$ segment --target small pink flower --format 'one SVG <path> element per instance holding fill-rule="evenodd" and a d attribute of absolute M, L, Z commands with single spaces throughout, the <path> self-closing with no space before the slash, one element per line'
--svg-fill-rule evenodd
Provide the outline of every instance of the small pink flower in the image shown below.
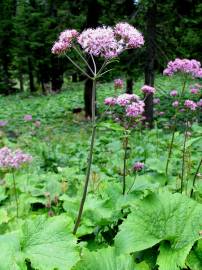
<path fill-rule="evenodd" d="M 114 88 L 117 89 L 122 89 L 124 84 L 122 79 L 115 79 L 114 82 Z"/>
<path fill-rule="evenodd" d="M 131 102 L 139 100 L 139 97 L 137 95 L 133 94 L 129 94 L 125 93 L 126 94 L 122 94 L 118 96 L 116 100 L 116 104 L 122 107 L 123 107 L 130 104 Z"/>
<path fill-rule="evenodd" d="M 190 91 L 191 94 L 198 94 L 199 93 L 199 89 L 197 88 L 191 88 Z"/>
<path fill-rule="evenodd" d="M 156 90 L 155 89 L 155 88 L 148 85 L 144 85 L 141 89 L 143 93 L 148 94 L 154 94 Z"/>
<path fill-rule="evenodd" d="M 8 122 L 3 120 L 0 120 L 0 127 L 2 127 L 6 126 Z"/>
<path fill-rule="evenodd" d="M 158 98 L 154 98 L 153 100 L 153 104 L 159 104 L 160 103 L 160 99 Z"/>
<path fill-rule="evenodd" d="M 198 108 L 199 107 L 202 107 L 202 99 L 200 99 L 197 103 Z"/>
<path fill-rule="evenodd" d="M 24 121 L 32 121 L 32 115 L 28 114 L 26 115 L 24 115 Z"/>
<path fill-rule="evenodd" d="M 197 105 L 194 101 L 190 100 L 185 100 L 184 105 L 187 109 L 189 109 L 193 111 L 195 111 L 197 107 Z"/>
<path fill-rule="evenodd" d="M 177 107 L 179 106 L 179 100 L 178 102 L 177 100 L 173 102 L 172 105 L 172 106 L 176 108 Z"/>
<path fill-rule="evenodd" d="M 176 90 L 172 90 L 170 93 L 170 96 L 174 97 L 178 95 L 178 92 Z"/>
<path fill-rule="evenodd" d="M 158 113 L 160 117 L 161 116 L 165 114 L 166 113 L 162 111 Z"/>
<path fill-rule="evenodd" d="M 135 172 L 140 171 L 144 168 L 144 163 L 140 162 L 136 162 L 133 166 L 134 171 L 137 171 Z"/>
<path fill-rule="evenodd" d="M 116 104 L 116 98 L 112 97 L 108 97 L 104 100 L 104 104 L 110 106 L 112 106 Z"/>

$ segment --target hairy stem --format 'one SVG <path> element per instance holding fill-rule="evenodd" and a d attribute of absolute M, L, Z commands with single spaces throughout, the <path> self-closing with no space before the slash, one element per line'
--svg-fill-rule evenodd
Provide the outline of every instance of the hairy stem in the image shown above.
<path fill-rule="evenodd" d="M 168 174 L 168 170 L 169 164 L 171 158 L 173 145 L 174 144 L 174 140 L 176 129 L 176 124 L 174 124 L 173 129 L 171 140 L 169 147 L 168 155 L 166 165 L 166 176 Z"/>
<path fill-rule="evenodd" d="M 197 176 L 197 175 L 199 172 L 200 168 L 202 164 L 202 157 L 201 159 L 198 166 L 193 179 L 192 189 L 191 190 L 190 197 L 194 196 L 193 195 L 193 191 L 195 184 Z"/>
<path fill-rule="evenodd" d="M 86 199 L 88 188 L 90 177 L 92 161 L 93 156 L 93 152 L 95 137 L 96 130 L 95 111 L 95 98 L 96 84 L 96 80 L 93 80 L 92 97 L 92 126 L 93 124 L 92 131 L 91 142 L 90 146 L 90 150 L 88 158 L 88 163 L 87 168 L 85 181 L 82 198 L 80 204 L 80 206 L 76 222 L 73 230 L 73 234 L 76 234 L 78 227 L 79 227 L 83 211 L 84 204 Z"/>
<path fill-rule="evenodd" d="M 125 194 L 126 184 L 126 169 L 127 165 L 126 167 L 127 163 L 126 165 L 127 161 L 127 155 L 128 139 L 128 134 L 126 134 L 124 138 L 124 142 L 123 140 L 124 146 L 124 152 L 123 167 L 123 189 L 122 193 L 123 195 Z"/>
<path fill-rule="evenodd" d="M 14 190 L 14 194 L 16 205 L 16 216 L 18 219 L 19 215 L 18 213 L 20 212 L 18 211 L 19 207 L 18 198 L 17 193 L 16 184 L 14 172 L 13 170 L 12 174 L 13 186 Z"/>
<path fill-rule="evenodd" d="M 180 191 L 182 194 L 183 189 L 184 177 L 185 167 L 184 169 L 185 165 L 185 161 L 186 145 L 187 138 L 188 124 L 188 119 L 186 122 L 186 126 L 184 136 L 183 148 L 182 153 L 182 162 L 181 177 L 181 184 Z"/>

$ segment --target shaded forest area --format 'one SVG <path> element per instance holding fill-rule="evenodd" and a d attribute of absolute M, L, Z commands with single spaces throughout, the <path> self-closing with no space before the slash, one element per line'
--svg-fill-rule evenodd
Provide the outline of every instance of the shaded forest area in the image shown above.
<path fill-rule="evenodd" d="M 124 75 L 127 81 L 127 92 L 132 93 L 133 84 L 137 78 L 145 73 L 145 84 L 153 85 L 155 71 L 160 73 L 168 61 L 177 57 L 184 58 L 194 58 L 201 62 L 202 58 L 200 51 L 200 44 L 202 33 L 200 29 L 202 5 L 199 0 L 163 0 L 165 1 L 155 0 L 151 1 L 147 0 L 138 1 L 130 0 L 118 0 L 114 1 L 96 0 L 77 0 L 73 1 L 49 0 L 1 0 L 0 7 L 0 94 L 6 95 L 21 91 L 39 92 L 40 91 L 45 94 L 48 92 L 60 92 L 65 78 L 74 81 L 72 82 L 80 81 L 85 79 L 66 61 L 51 54 L 51 49 L 53 42 L 61 31 L 67 28 L 74 28 L 80 31 L 88 27 L 95 27 L 101 25 L 113 25 L 119 21 L 126 21 L 138 28 L 144 35 L 146 42 L 145 46 L 141 50 L 125 52 L 121 57 L 119 65 L 115 66 L 114 71 L 104 79 L 109 80 L 120 75 Z M 89 103 L 91 98 L 91 82 L 84 80 L 84 89 L 85 107 L 87 115 L 91 115 Z M 151 99 L 147 99 L 147 103 L 151 103 Z"/>

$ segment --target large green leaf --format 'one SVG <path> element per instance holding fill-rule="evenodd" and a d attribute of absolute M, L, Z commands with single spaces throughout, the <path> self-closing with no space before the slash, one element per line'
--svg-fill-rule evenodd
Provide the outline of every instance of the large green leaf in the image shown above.
<path fill-rule="evenodd" d="M 75 265 L 79 258 L 76 246 L 76 238 L 70 232 L 70 228 L 67 227 L 69 221 L 65 217 L 61 216 L 47 219 L 43 216 L 40 216 L 32 220 L 29 220 L 23 225 L 21 234 L 17 233 L 11 233 L 0 236 L 0 270 L 22 270 L 27 269 L 25 262 L 26 259 L 30 261 L 33 268 L 39 270 L 70 270 L 74 264 Z"/>
<path fill-rule="evenodd" d="M 197 270 L 202 269 L 202 240 L 199 240 L 196 247 L 191 251 L 187 259 L 187 264 L 191 270 Z"/>
<path fill-rule="evenodd" d="M 115 248 L 109 247 L 107 248 L 98 250 L 97 252 L 88 252 L 83 256 L 81 260 L 73 269 L 74 270 L 135 270 L 135 265 L 131 256 L 129 255 L 123 255 L 117 256 L 115 252 Z"/>
<path fill-rule="evenodd" d="M 200 238 L 199 233 L 202 227 L 201 221 L 202 211 L 202 206 L 194 201 L 180 194 L 171 194 L 166 192 L 159 194 L 152 194 L 142 200 L 127 218 L 120 227 L 120 231 L 115 238 L 115 245 L 119 253 L 127 253 L 134 252 L 146 249 L 164 240 L 170 241 L 172 249 L 177 249 L 184 248 L 189 245 L 193 245 L 196 240 Z"/>
<path fill-rule="evenodd" d="M 20 252 L 20 242 L 17 233 L 9 233 L 11 234 L 0 235 L 0 269 L 3 270 L 22 270 L 26 269 L 24 263 L 24 261 L 21 253 Z"/>
<path fill-rule="evenodd" d="M 189 245 L 179 249 L 175 249 L 171 248 L 169 243 L 167 242 L 163 242 L 160 246 L 160 253 L 157 259 L 157 263 L 159 266 L 159 270 L 178 270 L 184 267 L 186 258 L 189 253 L 192 246 L 192 244 Z"/>
<path fill-rule="evenodd" d="M 66 270 L 70 269 L 76 263 L 78 259 L 78 254 L 76 248 L 76 239 L 69 231 L 67 227 L 67 219 L 61 216 L 47 219 L 43 216 L 38 218 L 35 220 L 29 220 L 23 227 L 23 237 L 21 243 L 24 256 L 30 260 L 33 267 L 40 270 L 45 270 L 49 269 L 51 270 L 56 268 L 60 270 Z"/>

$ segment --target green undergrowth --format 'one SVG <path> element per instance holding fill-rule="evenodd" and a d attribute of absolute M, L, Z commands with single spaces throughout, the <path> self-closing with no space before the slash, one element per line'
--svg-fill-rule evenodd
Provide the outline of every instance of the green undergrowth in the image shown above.
<path fill-rule="evenodd" d="M 183 194 L 180 193 L 180 180 L 182 157 L 183 132 L 179 131 L 175 134 L 174 148 L 168 173 L 165 173 L 166 162 L 171 133 L 169 128 L 170 116 L 172 109 L 169 104 L 169 91 L 180 87 L 179 77 L 172 81 L 159 76 L 156 81 L 157 95 L 162 100 L 156 109 L 165 112 L 165 116 L 156 117 L 154 130 L 145 129 L 134 131 L 129 139 L 126 184 L 126 194 L 122 196 L 123 158 L 124 153 L 122 143 L 123 131 L 118 125 L 111 122 L 105 117 L 98 125 L 90 184 L 81 224 L 75 237 L 72 233 L 80 202 L 85 175 L 91 125 L 82 112 L 77 114 L 73 113 L 73 108 L 83 108 L 83 83 L 69 84 L 63 92 L 59 94 L 46 96 L 21 94 L 0 98 L 0 120 L 8 121 L 7 125 L 0 130 L 0 146 L 7 146 L 14 149 L 19 148 L 33 156 L 33 163 L 15 173 L 19 204 L 19 218 L 16 218 L 16 207 L 11 173 L 1 174 L 0 179 L 0 270 L 7 270 L 161 270 L 174 270 L 185 269 L 198 270 L 202 269 L 202 204 L 201 169 L 198 173 L 194 189 L 193 182 L 202 151 L 201 144 L 202 128 L 196 118 L 191 128 L 191 134 L 186 143 L 186 164 Z M 98 84 L 98 108 L 101 114 L 104 110 L 103 101 L 106 96 L 113 95 L 113 84 Z M 133 170 L 133 164 L 138 161 L 146 163 L 144 169 L 136 175 Z M 138 94 L 143 81 L 137 81 L 133 91 Z M 23 116 L 30 113 L 34 119 L 30 122 L 25 122 Z M 34 121 L 40 121 L 40 127 L 35 126 Z M 189 197 L 193 187 L 193 197 Z"/>

